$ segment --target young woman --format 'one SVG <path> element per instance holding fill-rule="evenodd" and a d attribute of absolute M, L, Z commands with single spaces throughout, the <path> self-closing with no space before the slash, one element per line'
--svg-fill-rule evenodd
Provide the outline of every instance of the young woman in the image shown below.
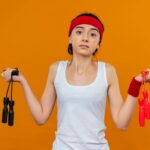
<path fill-rule="evenodd" d="M 40 102 L 35 97 L 26 79 L 21 73 L 17 76 L 13 76 L 13 80 L 21 83 L 25 96 L 25 97 L 35 121 L 39 124 L 44 124 L 49 117 L 53 109 L 56 97 L 57 95 L 58 115 L 58 129 L 56 133 L 56 138 L 53 144 L 53 150 L 110 150 L 105 136 L 105 126 L 104 121 L 106 97 L 108 95 L 112 117 L 117 127 L 123 130 L 127 129 L 128 125 L 133 114 L 142 81 L 142 78 L 140 74 L 133 78 L 130 84 L 127 97 L 124 103 L 120 92 L 118 78 L 114 66 L 105 62 L 97 61 L 99 62 L 93 61 L 92 57 L 96 52 L 100 46 L 104 30 L 104 27 L 101 21 L 93 14 L 86 13 L 78 16 L 72 20 L 69 31 L 69 41 L 68 52 L 73 56 L 71 61 L 66 60 L 53 63 L 50 67 L 47 83 L 42 97 Z M 13 69 L 8 68 L 1 74 L 8 82 L 10 79 L 11 73 Z M 149 82 L 150 76 L 149 74 L 145 82 Z"/>

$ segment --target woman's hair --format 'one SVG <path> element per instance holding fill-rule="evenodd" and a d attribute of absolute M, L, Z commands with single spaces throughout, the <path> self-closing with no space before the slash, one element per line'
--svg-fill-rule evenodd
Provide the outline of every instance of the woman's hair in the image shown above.
<path fill-rule="evenodd" d="M 102 26 L 104 32 L 104 26 L 100 20 L 97 16 L 91 13 L 83 13 L 79 15 L 74 18 L 73 21 L 76 17 L 77 18 L 81 16 L 89 16 L 94 18 L 99 21 Z M 68 47 L 68 53 L 71 55 L 73 55 L 73 49 L 72 44 L 69 44 Z M 93 57 L 95 55 L 98 50 L 99 49 L 96 49 L 93 54 Z M 99 44 L 100 46 L 101 41 L 100 39 Z"/>

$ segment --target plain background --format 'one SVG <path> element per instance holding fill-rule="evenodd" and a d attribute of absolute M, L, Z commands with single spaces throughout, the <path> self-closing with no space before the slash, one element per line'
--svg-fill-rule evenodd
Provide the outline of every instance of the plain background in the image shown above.
<path fill-rule="evenodd" d="M 146 68 L 150 67 L 149 59 L 150 57 L 150 22 L 149 18 L 150 10 L 150 0 L 126 0 L 122 1 L 118 0 L 65 0 L 12 0 L 0 0 L 0 71 L 7 67 L 18 67 L 27 79 L 34 93 L 39 100 L 44 89 L 47 78 L 49 66 L 52 63 L 59 60 L 72 59 L 67 52 L 68 40 L 68 31 L 71 20 L 80 13 L 87 12 L 95 13 L 102 21 L 105 27 L 104 35 L 101 46 L 97 55 L 97 59 L 103 61 L 108 62 L 114 65 L 117 71 L 122 95 L 125 101 L 127 90 L 132 77 L 136 75 Z M 26 103 L 23 92 L 20 85 L 17 82 L 14 86 L 14 90 L 13 97 L 15 101 L 15 124 L 13 127 L 9 127 L 5 124 L 0 123 L 0 150 L 24 150 L 28 149 L 45 150 L 51 150 L 52 143 L 55 138 L 55 132 L 57 128 L 57 109 L 56 104 L 52 114 L 48 121 L 42 126 L 38 126 L 34 121 Z M 109 142 L 111 150 L 149 150 L 150 134 L 150 122 L 148 119 L 144 128 L 140 128 L 138 122 L 138 104 L 137 106 L 130 125 L 127 131 L 123 132 L 116 128 L 112 120 L 109 108 L 109 104 L 107 102 L 106 117 L 105 121 L 107 126 L 106 137 Z M 7 83 L 1 76 L 0 81 L 0 117 L 3 107 L 3 98 L 5 95 Z"/>

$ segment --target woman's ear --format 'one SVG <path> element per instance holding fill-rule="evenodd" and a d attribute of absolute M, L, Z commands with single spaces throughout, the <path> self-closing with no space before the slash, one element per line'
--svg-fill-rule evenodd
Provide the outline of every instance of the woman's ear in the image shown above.
<path fill-rule="evenodd" d="M 100 45 L 98 43 L 97 49 L 99 49 Z"/>
<path fill-rule="evenodd" d="M 97 49 L 99 49 L 101 44 L 100 41 L 97 46 Z"/>

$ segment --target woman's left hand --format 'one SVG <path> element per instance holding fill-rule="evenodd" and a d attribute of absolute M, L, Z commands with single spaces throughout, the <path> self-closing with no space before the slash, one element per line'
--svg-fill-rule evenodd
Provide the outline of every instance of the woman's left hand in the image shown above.
<path fill-rule="evenodd" d="M 149 82 L 150 84 L 150 69 L 147 69 L 140 74 L 134 78 L 136 79 L 134 80 L 140 81 L 138 82 L 143 82 L 143 77 L 142 73 L 143 73 L 145 74 L 145 82 Z"/>

